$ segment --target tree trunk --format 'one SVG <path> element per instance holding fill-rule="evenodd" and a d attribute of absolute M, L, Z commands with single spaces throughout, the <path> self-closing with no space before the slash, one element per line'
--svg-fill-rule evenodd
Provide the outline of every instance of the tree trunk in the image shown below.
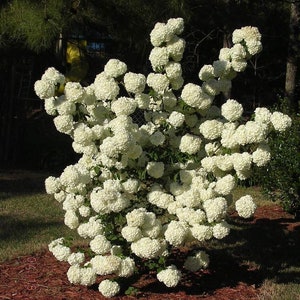
<path fill-rule="evenodd" d="M 300 17 L 299 2 L 292 2 L 290 5 L 290 23 L 289 44 L 286 69 L 285 93 L 286 98 L 289 112 L 299 112 L 299 105 L 298 100 L 295 96 L 296 83 L 297 69 L 297 61 L 299 50 L 299 43 L 298 38 L 300 22 Z"/>

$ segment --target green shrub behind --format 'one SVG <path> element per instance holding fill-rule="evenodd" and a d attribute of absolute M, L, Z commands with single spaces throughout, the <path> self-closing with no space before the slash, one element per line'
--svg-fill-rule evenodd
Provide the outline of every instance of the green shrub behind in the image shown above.
<path fill-rule="evenodd" d="M 300 115 L 292 116 L 293 124 L 290 129 L 284 133 L 270 136 L 269 144 L 272 151 L 272 158 L 269 164 L 263 168 L 255 168 L 255 183 L 261 186 L 271 199 L 276 200 L 280 199 L 282 205 L 285 210 L 296 215 L 298 217 L 300 217 Z"/>

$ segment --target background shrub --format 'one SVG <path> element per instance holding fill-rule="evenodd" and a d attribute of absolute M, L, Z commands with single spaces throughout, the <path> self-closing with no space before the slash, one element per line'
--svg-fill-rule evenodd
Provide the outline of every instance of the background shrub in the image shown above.
<path fill-rule="evenodd" d="M 272 200 L 280 200 L 285 210 L 296 215 L 296 217 L 300 218 L 300 144 L 300 115 L 296 115 L 292 116 L 293 124 L 289 130 L 280 134 L 271 134 L 269 144 L 272 150 L 271 151 L 272 157 L 270 162 L 265 168 L 256 168 L 254 171 L 255 184 L 260 185 Z"/>

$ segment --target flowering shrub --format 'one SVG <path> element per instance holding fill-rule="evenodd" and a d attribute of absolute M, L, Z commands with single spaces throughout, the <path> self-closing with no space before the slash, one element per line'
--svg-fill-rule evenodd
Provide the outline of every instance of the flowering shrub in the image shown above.
<path fill-rule="evenodd" d="M 52 67 L 35 84 L 36 94 L 45 101 L 45 109 L 48 114 L 55 116 L 54 123 L 58 131 L 70 135 L 73 140 L 74 152 L 83 154 L 77 163 L 66 167 L 60 176 L 47 178 L 45 184 L 47 193 L 53 194 L 55 199 L 62 204 L 65 214 L 65 224 L 87 240 L 88 248 L 84 251 L 71 251 L 71 247 L 63 237 L 49 244 L 49 249 L 58 260 L 71 264 L 67 275 L 70 282 L 74 284 L 91 285 L 95 283 L 98 275 L 111 275 L 112 279 L 104 279 L 99 286 L 99 290 L 105 297 L 112 297 L 120 291 L 118 279 L 131 277 L 141 266 L 157 270 L 157 279 L 169 287 L 177 286 L 183 271 L 194 272 L 208 266 L 210 259 L 206 252 L 198 249 L 202 242 L 212 239 L 222 239 L 230 233 L 230 226 L 226 220 L 227 211 L 231 201 L 231 195 L 237 179 L 244 180 L 250 176 L 252 165 L 265 166 L 270 159 L 270 150 L 267 143 L 267 137 L 273 130 L 284 131 L 291 125 L 291 118 L 278 112 L 271 113 L 265 108 L 256 108 L 254 121 L 242 122 L 243 107 L 234 99 L 229 99 L 219 108 L 213 105 L 214 98 L 221 93 L 226 93 L 231 87 L 231 80 L 246 68 L 248 60 L 262 49 L 260 32 L 255 27 L 244 27 L 233 32 L 233 47 L 220 49 L 219 59 L 211 65 L 204 65 L 198 74 L 202 84 L 184 83 L 180 62 L 183 56 L 185 41 L 179 37 L 185 27 L 181 17 L 164 23 L 157 23 L 149 36 L 154 49 L 149 54 L 153 72 L 146 76 L 129 72 L 125 63 L 115 59 L 109 60 L 90 86 L 84 87 L 75 82 L 65 82 L 64 76 Z M 172 248 L 179 248 L 183 246 L 198 245 L 195 252 L 191 251 L 182 266 L 167 263 Z M 253 215 L 256 206 L 251 196 L 244 196 L 236 202 L 236 208 L 241 217 L 249 218 Z M 134 122 L 131 116 L 137 109 L 143 110 L 145 122 L 140 126 Z M 63 95 L 55 96 L 60 84 L 65 84 Z"/>

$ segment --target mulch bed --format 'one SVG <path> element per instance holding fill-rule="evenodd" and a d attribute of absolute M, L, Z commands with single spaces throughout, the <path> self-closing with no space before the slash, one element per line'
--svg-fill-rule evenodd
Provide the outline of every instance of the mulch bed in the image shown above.
<path fill-rule="evenodd" d="M 167 289 L 161 283 L 157 282 L 154 275 L 142 276 L 136 284 L 140 291 L 135 297 L 131 296 L 122 296 L 116 297 L 113 299 L 151 299 L 155 300 L 170 299 L 188 299 L 225 300 L 245 300 L 258 299 L 259 291 L 259 286 L 262 282 L 257 269 L 250 266 L 243 266 L 226 259 L 220 260 L 219 256 L 218 262 L 211 263 L 210 269 L 196 273 L 192 278 L 186 275 L 181 283 L 175 289 Z M 96 286 L 88 287 L 78 286 L 70 284 L 66 277 L 66 273 L 68 269 L 68 264 L 59 262 L 47 251 L 32 255 L 20 257 L 4 263 L 0 265 L 0 299 L 58 299 L 105 299 L 97 290 Z M 276 205 L 271 205 L 258 208 L 254 218 L 247 225 L 257 227 L 268 226 L 274 222 L 279 226 L 292 233 L 299 230 L 300 226 L 300 222 L 296 222 L 292 216 L 282 210 L 282 208 Z M 233 215 L 233 219 L 238 217 Z"/>
<path fill-rule="evenodd" d="M 259 207 L 256 212 L 253 219 L 244 221 L 235 214 L 231 215 L 232 223 L 245 225 L 246 231 L 242 234 L 248 238 L 246 245 L 236 249 L 236 254 L 232 257 L 222 250 L 211 253 L 211 263 L 209 269 L 198 272 L 192 275 L 185 274 L 177 288 L 169 289 L 157 281 L 154 274 L 144 274 L 134 285 L 140 290 L 136 296 L 119 296 L 112 299 L 131 299 L 172 300 L 176 299 L 237 300 L 250 300 L 259 299 L 260 287 L 264 280 L 271 275 L 270 270 L 274 270 L 273 265 L 276 260 L 279 266 L 283 261 L 289 259 L 300 250 L 299 236 L 300 228 L 300 222 L 295 220 L 293 216 L 285 212 L 280 206 L 272 204 L 267 206 Z M 66 275 L 69 264 L 58 262 L 48 250 L 28 256 L 23 256 L 0 264 L 0 299 L 18 299 L 22 300 L 43 299 L 61 300 L 66 299 L 105 299 L 98 291 L 96 286 L 88 287 L 73 285 L 69 282 Z M 245 263 L 246 259 L 252 260 L 250 248 L 261 247 L 262 254 L 257 263 Z M 233 239 L 240 238 L 238 234 L 233 233 Z M 6 178 L 9 182 L 11 178 Z"/>

